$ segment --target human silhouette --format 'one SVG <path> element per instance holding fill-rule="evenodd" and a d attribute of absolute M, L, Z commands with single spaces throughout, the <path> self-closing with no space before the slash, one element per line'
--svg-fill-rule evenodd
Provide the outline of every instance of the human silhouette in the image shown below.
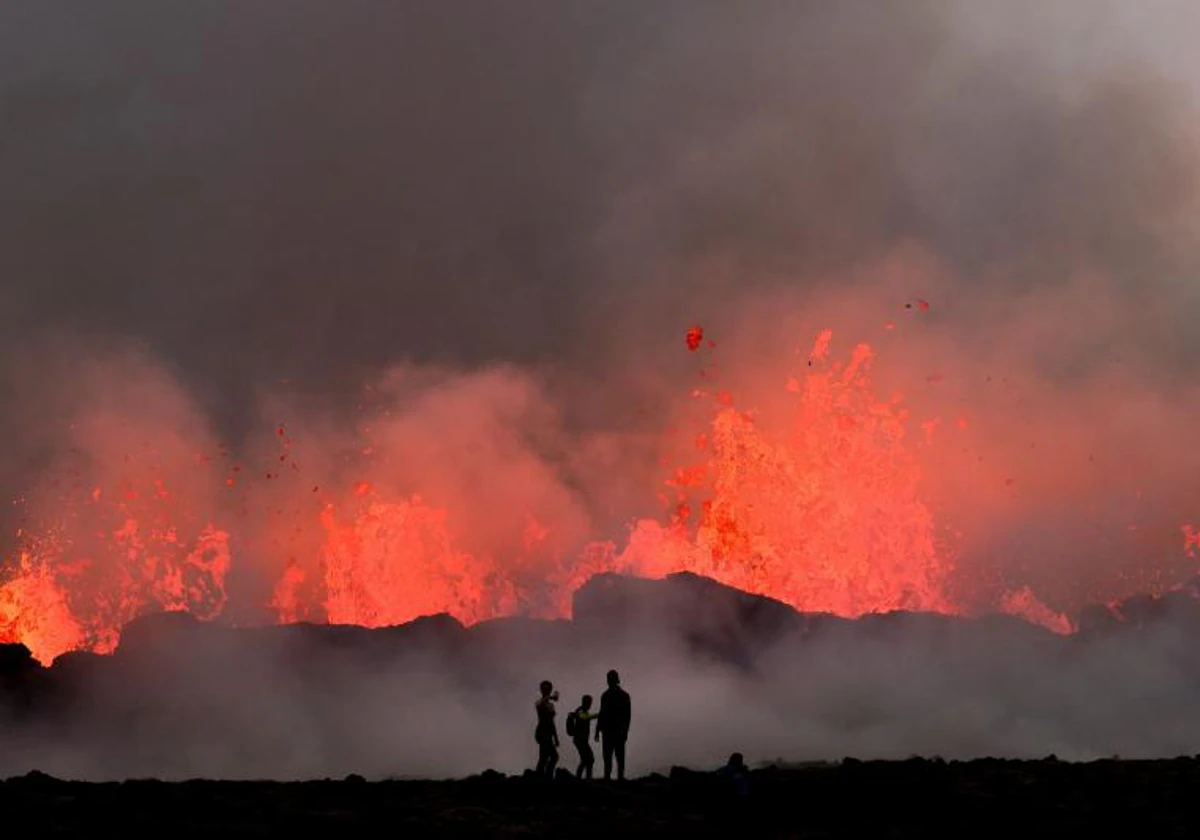
<path fill-rule="evenodd" d="M 559 757 L 558 750 L 559 742 L 555 722 L 555 704 L 558 699 L 558 693 L 554 691 L 551 681 L 541 681 L 540 686 L 540 697 L 535 703 L 537 718 L 535 738 L 539 748 L 539 754 L 536 775 L 553 779 Z"/>
<path fill-rule="evenodd" d="M 749 794 L 750 778 L 749 771 L 745 764 L 743 755 L 739 752 L 734 752 L 730 757 L 727 763 L 716 771 L 717 775 L 727 781 L 736 796 L 743 798 Z"/>
<path fill-rule="evenodd" d="M 625 747 L 631 721 L 631 702 L 629 694 L 621 687 L 618 672 L 611 669 L 607 674 L 608 689 L 602 694 L 597 726 L 596 741 L 602 740 L 602 748 L 605 780 L 611 779 L 612 759 L 616 755 L 618 780 L 625 780 Z"/>
<path fill-rule="evenodd" d="M 568 715 L 568 731 L 578 752 L 580 761 L 576 771 L 576 778 L 592 778 L 595 758 L 589 739 L 591 728 L 591 721 L 597 718 L 598 714 L 590 711 L 593 703 L 592 695 L 582 695 L 580 706 Z"/>

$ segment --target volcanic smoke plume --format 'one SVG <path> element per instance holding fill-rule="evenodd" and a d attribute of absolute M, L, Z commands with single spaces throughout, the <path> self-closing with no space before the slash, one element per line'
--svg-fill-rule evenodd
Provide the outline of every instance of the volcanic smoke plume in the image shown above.
<path fill-rule="evenodd" d="M 68 651 L 112 652 L 129 620 L 164 610 L 239 627 L 301 622 L 387 626 L 444 611 L 467 625 L 502 616 L 567 617 L 573 592 L 594 574 L 613 571 L 651 577 L 689 570 L 807 611 L 852 616 L 903 609 L 969 615 L 1002 610 L 1069 634 L 1083 605 L 1171 589 L 1197 572 L 1197 356 L 1198 274 L 1195 10 L 1181 2 L 1060 4 L 759 2 L 750 12 L 723 2 L 601 4 L 293 4 L 268 14 L 228 1 L 182 11 L 144 2 L 68 13 L 52 4 L 1 13 L 0 267 L 8 291 L 1 309 L 4 526 L 0 640 L 25 643 L 43 664 Z"/>

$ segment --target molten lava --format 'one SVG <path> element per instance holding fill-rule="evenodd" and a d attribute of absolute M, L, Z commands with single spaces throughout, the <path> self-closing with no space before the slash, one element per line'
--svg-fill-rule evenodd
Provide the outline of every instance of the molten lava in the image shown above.
<path fill-rule="evenodd" d="M 936 542 L 934 518 L 921 496 L 922 472 L 909 436 L 909 416 L 900 399 L 880 400 L 873 391 L 871 347 L 859 344 L 844 361 L 831 356 L 833 333 L 818 334 L 801 370 L 778 386 L 787 400 L 787 417 L 763 417 L 738 405 L 735 391 L 698 391 L 707 417 L 693 432 L 696 455 L 664 475 L 668 511 L 660 518 L 635 521 L 623 546 L 604 540 L 566 548 L 554 541 L 556 523 L 529 518 L 515 543 L 489 555 L 472 536 L 470 521 L 419 496 L 394 494 L 360 477 L 340 481 L 301 473 L 302 454 L 281 426 L 279 464 L 286 463 L 312 505 L 290 512 L 271 504 L 272 529 L 319 535 L 299 549 L 277 549 L 287 563 L 277 577 L 268 605 L 278 622 L 315 621 L 376 627 L 402 623 L 423 615 L 448 612 L 466 624 L 517 613 L 559 617 L 569 613 L 571 593 L 595 572 L 614 571 L 652 576 L 687 570 L 809 610 L 849 616 L 898 609 L 958 612 L 950 587 L 955 569 L 950 553 Z M 108 488 L 78 488 L 34 535 L 21 533 L 19 552 L 0 577 L 0 641 L 22 641 L 43 664 L 67 650 L 112 651 L 123 625 L 146 611 L 187 610 L 203 620 L 217 618 L 226 609 L 232 546 L 254 546 L 212 501 L 184 503 L 169 491 L 175 476 L 138 474 Z M 1060 632 L 1070 632 L 1071 621 L 1042 605 L 1028 588 L 994 596 L 999 607 Z M 234 468 L 211 479 L 226 494 L 245 494 L 253 471 Z M 684 336 L 690 353 L 716 347 L 694 326 Z M 1188 551 L 1200 546 L 1196 530 L 1184 532 Z M 280 486 L 278 466 L 265 476 Z"/>
<path fill-rule="evenodd" d="M 329 623 L 379 627 L 404 623 L 425 615 L 447 612 L 466 624 L 514 612 L 516 605 L 511 581 L 505 579 L 491 561 L 457 550 L 447 524 L 447 512 L 425 505 L 419 497 L 393 502 L 373 500 L 348 521 L 340 521 L 331 507 L 322 512 L 322 522 L 328 534 L 324 557 L 325 610 Z"/>
<path fill-rule="evenodd" d="M 703 462 L 680 469 L 669 483 L 675 490 L 678 516 L 668 525 L 646 520 L 637 524 L 626 549 L 612 559 L 615 569 L 650 576 L 690 570 L 744 590 L 772 596 L 803 610 L 851 616 L 896 609 L 954 611 L 945 591 L 953 566 L 935 544 L 933 516 L 919 497 L 920 469 L 906 443 L 907 412 L 896 402 L 880 402 L 873 397 L 870 378 L 871 348 L 859 344 L 846 364 L 818 365 L 827 359 L 833 333 L 825 331 L 816 339 L 803 380 L 791 379 L 785 387 L 794 394 L 793 414 L 783 434 L 774 435 L 760 427 L 751 414 L 726 404 L 720 393 L 710 428 L 696 442 L 708 456 Z"/>
<path fill-rule="evenodd" d="M 83 649 L 105 654 L 115 649 L 121 628 L 132 619 L 151 611 L 187 611 L 206 621 L 220 615 L 226 603 L 225 579 L 231 565 L 228 534 L 208 525 L 192 542 L 184 542 L 174 530 L 143 530 L 135 520 L 127 519 L 116 529 L 102 536 L 102 543 L 93 554 L 74 551 L 66 540 L 45 539 L 22 552 L 19 562 L 0 586 L 0 642 L 21 642 L 44 664 L 65 651 Z"/>
<path fill-rule="evenodd" d="M 88 638 L 68 603 L 66 589 L 51 565 L 26 553 L 22 553 L 7 582 L 0 586 L 0 643 L 22 642 L 40 662 L 48 665 L 59 653 L 88 647 Z"/>
<path fill-rule="evenodd" d="M 41 522 L 40 529 L 21 532 L 19 562 L 0 572 L 0 642 L 22 641 L 39 661 L 47 663 L 62 652 L 79 648 L 107 654 L 117 647 L 121 626 L 151 611 L 187 611 L 205 621 L 219 616 L 226 606 L 226 577 L 232 565 L 229 534 L 206 521 L 191 490 L 178 491 L 172 480 L 154 473 L 163 467 L 155 452 L 143 452 L 124 461 L 123 473 L 108 487 L 83 483 L 77 467 L 66 472 L 77 480 L 54 483 L 57 508 Z"/>
<path fill-rule="evenodd" d="M 1000 605 L 1003 612 L 1013 615 L 1061 634 L 1069 634 L 1075 630 L 1074 622 L 1067 616 L 1056 612 L 1041 602 L 1029 587 L 1023 587 L 1015 591 L 1007 593 L 1002 597 Z"/>

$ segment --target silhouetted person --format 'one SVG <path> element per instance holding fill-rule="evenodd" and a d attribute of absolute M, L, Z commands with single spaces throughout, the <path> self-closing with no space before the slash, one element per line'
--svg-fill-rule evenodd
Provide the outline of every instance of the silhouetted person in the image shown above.
<path fill-rule="evenodd" d="M 625 747 L 631 721 L 631 703 L 629 694 L 620 687 L 618 672 L 611 669 L 607 675 L 608 688 L 602 695 L 597 725 L 596 740 L 603 739 L 602 748 L 605 780 L 611 779 L 612 758 L 616 755 L 618 780 L 624 780 L 625 758 Z"/>
<path fill-rule="evenodd" d="M 558 751 L 559 742 L 555 722 L 555 703 L 558 699 L 558 694 L 554 690 L 551 681 L 543 681 L 540 685 L 540 696 L 535 705 L 537 716 L 537 723 L 535 731 L 535 739 L 539 748 L 539 755 L 536 774 L 553 779 L 559 756 Z"/>
<path fill-rule="evenodd" d="M 725 765 L 716 771 L 717 775 L 726 780 L 732 788 L 735 795 L 740 798 L 748 795 L 749 791 L 750 778 L 749 771 L 745 764 L 743 755 L 739 752 L 734 752 Z"/>
<path fill-rule="evenodd" d="M 583 778 L 585 774 L 588 779 L 593 778 L 594 753 L 589 743 L 589 738 L 591 730 L 591 721 L 599 715 L 590 711 L 593 703 L 592 695 L 583 695 L 580 706 L 568 716 L 568 733 L 572 738 L 579 755 L 580 762 L 576 771 L 576 778 Z"/>

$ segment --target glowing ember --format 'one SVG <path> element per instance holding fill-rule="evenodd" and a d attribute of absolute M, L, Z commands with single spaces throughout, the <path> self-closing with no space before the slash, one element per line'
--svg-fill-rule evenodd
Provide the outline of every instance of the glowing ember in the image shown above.
<path fill-rule="evenodd" d="M 685 340 L 688 350 L 694 352 L 698 350 L 702 344 L 704 335 L 702 327 L 698 326 L 691 326 L 686 333 Z"/>

